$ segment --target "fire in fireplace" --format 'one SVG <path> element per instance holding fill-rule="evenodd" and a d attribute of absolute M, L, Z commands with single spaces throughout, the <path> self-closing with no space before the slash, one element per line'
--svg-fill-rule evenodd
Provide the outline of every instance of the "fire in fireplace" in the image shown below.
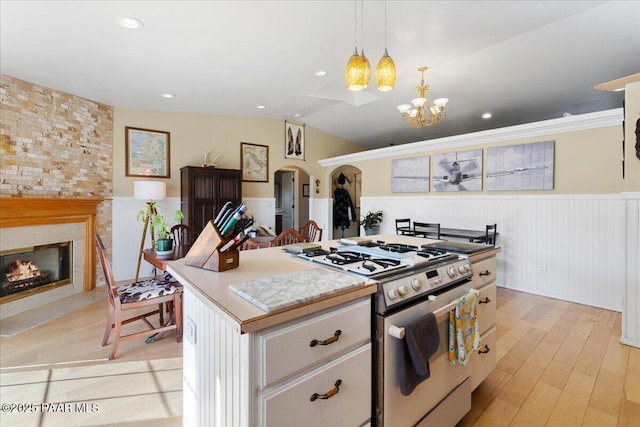
<path fill-rule="evenodd" d="M 72 241 L 57 243 L 17 249 L 0 252 L 0 272 L 2 272 L 2 285 L 0 291 L 0 303 L 30 295 L 38 291 L 72 283 Z"/>

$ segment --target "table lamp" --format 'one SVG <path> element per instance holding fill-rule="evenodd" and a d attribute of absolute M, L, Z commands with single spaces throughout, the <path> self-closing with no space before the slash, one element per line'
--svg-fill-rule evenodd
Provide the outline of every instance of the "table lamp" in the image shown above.
<path fill-rule="evenodd" d="M 159 200 L 164 200 L 166 197 L 166 183 L 159 181 L 134 181 L 134 198 L 138 200 L 146 200 L 147 206 L 148 207 L 147 212 L 150 214 L 156 214 L 154 203 Z M 150 220 L 150 215 L 146 215 L 144 225 L 140 247 L 135 279 L 136 283 L 138 280 L 139 274 L 148 225 Z M 153 229 L 151 230 L 152 243 L 154 240 L 154 236 Z"/>

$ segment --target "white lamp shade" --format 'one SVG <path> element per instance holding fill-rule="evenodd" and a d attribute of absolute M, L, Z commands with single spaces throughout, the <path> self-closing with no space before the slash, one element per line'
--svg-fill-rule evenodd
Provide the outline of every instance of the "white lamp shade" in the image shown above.
<path fill-rule="evenodd" d="M 448 98 L 437 98 L 439 99 L 435 99 L 433 102 L 435 106 L 441 109 L 445 107 L 445 106 L 449 100 Z"/>
<path fill-rule="evenodd" d="M 397 106 L 398 110 L 403 114 L 408 113 L 411 108 L 411 105 L 407 104 L 402 104 Z"/>
<path fill-rule="evenodd" d="M 418 110 L 417 109 L 413 109 L 409 112 L 409 116 L 412 118 L 415 118 L 417 116 L 418 112 Z"/>
<path fill-rule="evenodd" d="M 418 97 L 420 98 L 416 98 L 412 99 L 412 103 L 416 108 L 424 106 L 425 102 L 426 102 L 426 98 Z"/>
<path fill-rule="evenodd" d="M 166 183 L 159 181 L 134 181 L 134 199 L 145 200 L 149 201 L 152 200 L 164 200 L 166 197 Z"/>

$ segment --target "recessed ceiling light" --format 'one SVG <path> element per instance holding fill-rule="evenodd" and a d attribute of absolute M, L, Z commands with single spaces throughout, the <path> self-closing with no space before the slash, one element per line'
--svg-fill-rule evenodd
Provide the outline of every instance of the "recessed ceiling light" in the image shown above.
<path fill-rule="evenodd" d="M 319 70 L 315 72 L 315 75 L 318 76 L 325 76 L 327 74 L 326 71 L 322 70 Z"/>
<path fill-rule="evenodd" d="M 142 21 L 136 18 L 132 17 L 121 17 L 119 21 L 120 25 L 121 25 L 126 28 L 131 29 L 138 29 L 142 27 L 143 25 Z"/>
<path fill-rule="evenodd" d="M 294 114 L 295 119 L 296 118 L 298 118 L 302 115 L 298 113 Z"/>
<path fill-rule="evenodd" d="M 164 98 L 171 99 L 169 98 L 174 98 L 175 96 L 174 94 L 168 93 L 163 93 L 161 96 Z"/>
<path fill-rule="evenodd" d="M 482 118 L 484 119 L 488 119 L 492 117 L 492 114 L 487 112 L 487 113 L 482 114 Z"/>
<path fill-rule="evenodd" d="M 264 105 L 257 105 L 256 109 L 257 108 L 260 109 L 264 109 L 268 108 Z"/>

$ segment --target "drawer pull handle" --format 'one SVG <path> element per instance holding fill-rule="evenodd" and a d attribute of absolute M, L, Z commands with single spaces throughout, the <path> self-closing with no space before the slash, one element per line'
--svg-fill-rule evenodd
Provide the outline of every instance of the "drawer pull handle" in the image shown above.
<path fill-rule="evenodd" d="M 489 297 L 485 297 L 483 300 L 479 300 L 478 303 L 481 304 L 486 304 L 491 302 L 491 301 Z"/>
<path fill-rule="evenodd" d="M 481 272 L 480 271 L 479 276 L 487 276 L 491 275 L 491 272 L 488 270 L 483 271 L 485 272 Z"/>
<path fill-rule="evenodd" d="M 330 398 L 339 392 L 339 388 L 342 382 L 340 378 L 334 383 L 334 388 L 330 390 L 327 393 L 323 394 L 313 393 L 311 396 L 310 401 L 314 401 L 318 399 L 323 399 L 325 400 Z"/>
<path fill-rule="evenodd" d="M 313 339 L 310 343 L 310 347 L 314 347 L 317 345 L 328 345 L 338 341 L 339 337 L 341 334 L 341 330 L 336 330 L 333 336 L 332 337 L 325 340 L 319 340 Z"/>
<path fill-rule="evenodd" d="M 490 350 L 489 346 L 485 344 L 484 348 L 480 350 L 478 350 L 478 354 L 485 354 L 490 352 Z"/>

